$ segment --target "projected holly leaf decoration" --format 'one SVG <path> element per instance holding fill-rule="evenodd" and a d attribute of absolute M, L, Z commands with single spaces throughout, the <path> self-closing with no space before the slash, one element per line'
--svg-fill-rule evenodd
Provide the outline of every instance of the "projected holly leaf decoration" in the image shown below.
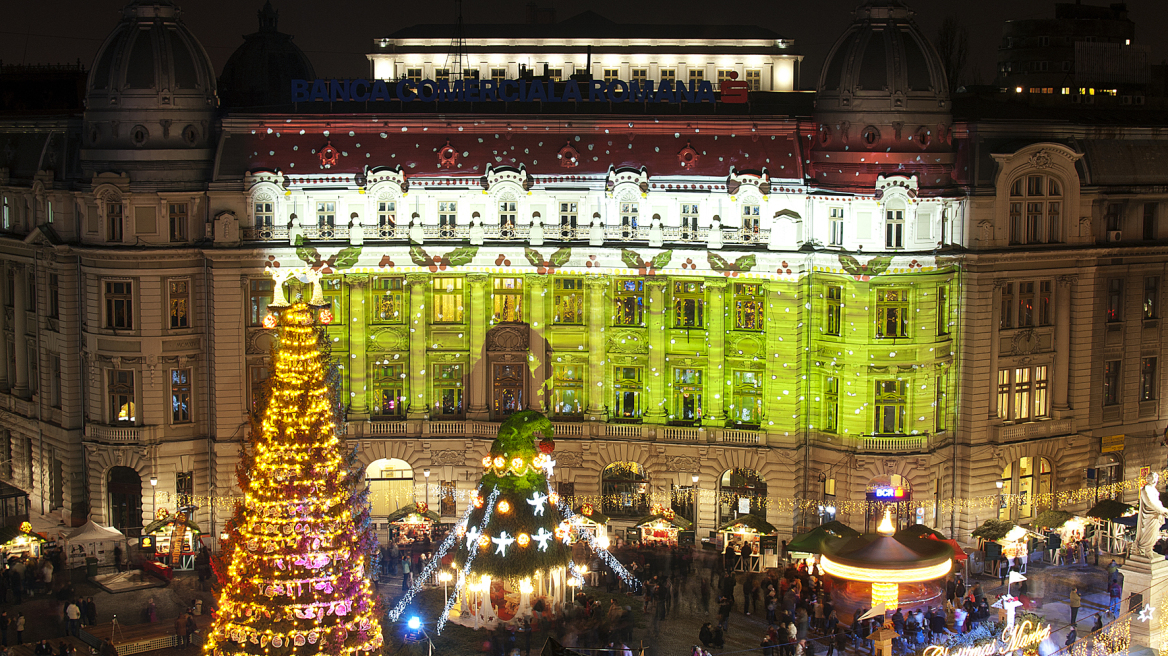
<path fill-rule="evenodd" d="M 756 257 L 753 255 L 748 255 L 742 256 L 731 262 L 719 255 L 711 251 L 707 253 L 707 259 L 712 269 L 721 273 L 727 277 L 735 277 L 740 273 L 750 271 L 756 264 Z"/>
<path fill-rule="evenodd" d="M 362 251 L 362 247 L 356 246 L 343 249 L 332 258 L 332 267 L 339 270 L 350 268 L 356 264 Z"/>
<path fill-rule="evenodd" d="M 658 270 L 666 267 L 671 260 L 672 254 L 672 250 L 666 250 L 659 253 L 653 257 L 650 263 L 651 268 Z"/>
<path fill-rule="evenodd" d="M 470 263 L 477 254 L 478 250 L 478 246 L 467 246 L 457 248 L 451 251 L 444 256 L 445 263 L 451 266 L 461 266 Z"/>
<path fill-rule="evenodd" d="M 634 251 L 621 248 L 621 260 L 630 268 L 644 268 L 645 264 L 641 256 Z"/>
<path fill-rule="evenodd" d="M 562 267 L 571 259 L 571 247 L 565 247 L 559 249 L 552 254 L 549 259 L 550 264 L 555 267 Z"/>
<path fill-rule="evenodd" d="M 888 269 L 892 260 L 892 256 L 876 256 L 872 258 L 866 263 L 862 264 L 854 257 L 850 255 L 841 253 L 839 259 L 842 268 L 849 274 L 862 281 L 867 280 L 872 276 L 879 275 Z"/>
<path fill-rule="evenodd" d="M 427 267 L 433 263 L 433 258 L 421 247 L 417 245 L 413 245 L 410 247 L 409 254 L 411 259 L 416 266 Z"/>

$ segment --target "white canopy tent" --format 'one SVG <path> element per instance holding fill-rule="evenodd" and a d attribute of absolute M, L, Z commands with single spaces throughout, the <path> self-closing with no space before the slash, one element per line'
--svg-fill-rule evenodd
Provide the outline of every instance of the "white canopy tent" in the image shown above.
<path fill-rule="evenodd" d="M 126 536 L 118 530 L 111 527 L 103 527 L 91 520 L 76 529 L 65 538 L 68 545 L 69 567 L 79 567 L 84 565 L 86 557 L 94 557 L 98 559 L 98 563 L 104 565 L 112 564 L 113 558 L 113 546 L 108 543 L 120 543 L 126 541 Z"/>

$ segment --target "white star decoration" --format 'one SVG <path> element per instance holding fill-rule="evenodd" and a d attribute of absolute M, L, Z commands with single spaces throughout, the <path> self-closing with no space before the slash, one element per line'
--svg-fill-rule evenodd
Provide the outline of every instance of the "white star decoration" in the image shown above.
<path fill-rule="evenodd" d="M 527 503 L 534 507 L 534 516 L 543 516 L 545 510 L 544 505 L 549 497 L 537 491 L 534 493 L 532 498 L 527 500 Z"/>
<path fill-rule="evenodd" d="M 540 527 L 539 532 L 534 535 L 533 538 L 540 543 L 539 551 L 547 551 L 549 540 L 554 537 L 554 533 L 548 532 L 545 527 Z"/>
<path fill-rule="evenodd" d="M 549 455 L 545 461 L 543 467 L 548 477 L 552 477 L 556 461 L 552 459 Z"/>
<path fill-rule="evenodd" d="M 1138 615 L 1138 619 L 1143 622 L 1147 622 L 1153 619 L 1154 609 L 1150 604 L 1144 604 L 1140 611 Z"/>
<path fill-rule="evenodd" d="M 491 538 L 491 541 L 495 543 L 498 547 L 495 553 L 501 555 L 505 556 L 505 551 L 511 544 L 515 542 L 515 538 L 511 537 L 504 530 L 498 538 Z"/>
<path fill-rule="evenodd" d="M 481 533 L 477 527 L 473 527 L 467 531 L 465 536 L 467 540 L 467 549 L 472 550 L 477 543 Z"/>

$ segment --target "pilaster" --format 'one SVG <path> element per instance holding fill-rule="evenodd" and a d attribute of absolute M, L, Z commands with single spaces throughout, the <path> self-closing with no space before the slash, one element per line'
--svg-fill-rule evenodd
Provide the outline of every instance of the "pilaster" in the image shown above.
<path fill-rule="evenodd" d="M 665 323 L 668 309 L 665 300 L 665 290 L 668 280 L 653 278 L 645 281 L 647 325 L 649 348 L 649 370 L 644 373 L 644 380 L 646 399 L 644 406 L 644 416 L 648 423 L 664 423 L 666 417 L 665 408 L 667 388 L 670 378 L 665 364 L 666 352 L 666 332 Z"/>
<path fill-rule="evenodd" d="M 15 360 L 15 384 L 12 391 L 14 395 L 21 397 L 28 397 L 30 393 L 29 380 L 27 340 L 27 270 L 23 267 L 18 267 L 14 271 L 16 277 L 14 287 L 14 337 L 13 344 Z"/>
<path fill-rule="evenodd" d="M 7 352 L 8 347 L 7 340 L 4 336 L 8 328 L 7 321 L 6 301 L 7 287 L 5 276 L 14 274 L 6 267 L 0 265 L 0 389 L 7 389 L 11 387 L 12 383 L 8 375 L 8 368 L 7 364 L 9 360 Z"/>
<path fill-rule="evenodd" d="M 349 418 L 363 420 L 368 418 L 367 369 L 366 349 L 368 333 L 368 325 L 366 311 L 367 300 L 366 295 L 369 279 L 368 275 L 349 275 L 345 277 L 349 289 L 349 315 L 350 353 L 357 357 L 350 358 L 349 367 L 351 399 Z"/>
<path fill-rule="evenodd" d="M 529 369 L 532 379 L 532 393 L 528 394 L 527 409 L 543 412 L 547 404 L 547 381 L 550 374 L 550 367 L 547 363 L 548 346 L 545 336 L 547 314 L 545 296 L 550 279 L 543 275 L 526 275 L 524 284 L 525 290 L 528 295 L 529 341 L 529 359 Z"/>
<path fill-rule="evenodd" d="M 726 400 L 728 384 L 725 368 L 725 348 L 726 324 L 724 295 L 729 283 L 724 279 L 708 280 L 704 283 L 709 305 L 707 315 L 708 347 L 708 393 L 705 401 L 706 409 L 702 422 L 708 425 L 718 425 L 726 420 Z"/>
<path fill-rule="evenodd" d="M 588 289 L 588 342 L 589 356 L 588 391 L 587 395 L 588 405 L 587 413 L 593 418 L 603 419 L 606 395 L 603 385 L 599 386 L 595 383 L 604 381 L 604 366 L 606 357 L 605 334 L 607 305 L 604 297 L 611 280 L 606 276 L 594 276 L 586 278 L 586 285 Z"/>
<path fill-rule="evenodd" d="M 411 274 L 406 277 L 410 292 L 409 343 L 409 351 L 410 387 L 409 392 L 408 419 L 424 419 L 429 408 L 426 398 L 426 329 L 425 306 L 427 288 L 430 278 L 428 274 Z"/>
<path fill-rule="evenodd" d="M 1058 413 L 1069 412 L 1069 374 L 1070 358 L 1071 298 L 1077 275 L 1064 275 L 1057 277 L 1055 304 L 1055 356 L 1053 378 L 1054 386 L 1052 398 L 1054 411 Z"/>
<path fill-rule="evenodd" d="M 996 279 L 993 283 L 993 288 L 991 300 L 991 319 L 989 330 L 991 336 L 990 353 L 990 373 L 991 393 L 988 400 L 988 417 L 992 420 L 998 416 L 997 401 L 998 371 L 998 363 L 1001 337 L 1000 333 L 1001 317 L 1002 290 L 1006 283 L 1005 279 Z"/>
<path fill-rule="evenodd" d="M 488 317 L 486 290 L 489 278 L 486 274 L 469 274 L 466 279 L 470 287 L 470 312 L 466 318 L 469 330 L 469 399 L 467 419 L 484 421 L 489 419 L 488 394 L 489 378 L 487 370 L 489 365 L 485 350 L 485 339 Z"/>

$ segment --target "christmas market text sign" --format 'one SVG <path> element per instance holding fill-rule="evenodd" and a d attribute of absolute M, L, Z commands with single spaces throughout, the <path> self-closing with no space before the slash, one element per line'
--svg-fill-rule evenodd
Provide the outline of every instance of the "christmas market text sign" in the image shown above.
<path fill-rule="evenodd" d="M 951 652 L 948 647 L 937 645 L 928 647 L 923 651 L 923 656 L 1005 656 L 1019 650 L 1028 650 L 1036 648 L 1038 644 L 1049 637 L 1051 633 L 1051 625 L 1036 626 L 1027 620 L 1017 624 L 1011 629 L 1003 633 L 1000 639 L 992 640 L 982 645 L 966 646 Z"/>
<path fill-rule="evenodd" d="M 293 79 L 291 83 L 291 102 L 355 102 L 399 100 L 405 102 L 586 102 L 727 103 L 746 103 L 748 99 L 748 84 L 732 78 L 719 82 L 719 96 L 715 96 L 712 83 L 704 80 L 691 82 L 663 80 L 659 84 L 652 80 L 598 80 L 557 82 L 548 80 L 421 80 L 383 80 Z"/>

